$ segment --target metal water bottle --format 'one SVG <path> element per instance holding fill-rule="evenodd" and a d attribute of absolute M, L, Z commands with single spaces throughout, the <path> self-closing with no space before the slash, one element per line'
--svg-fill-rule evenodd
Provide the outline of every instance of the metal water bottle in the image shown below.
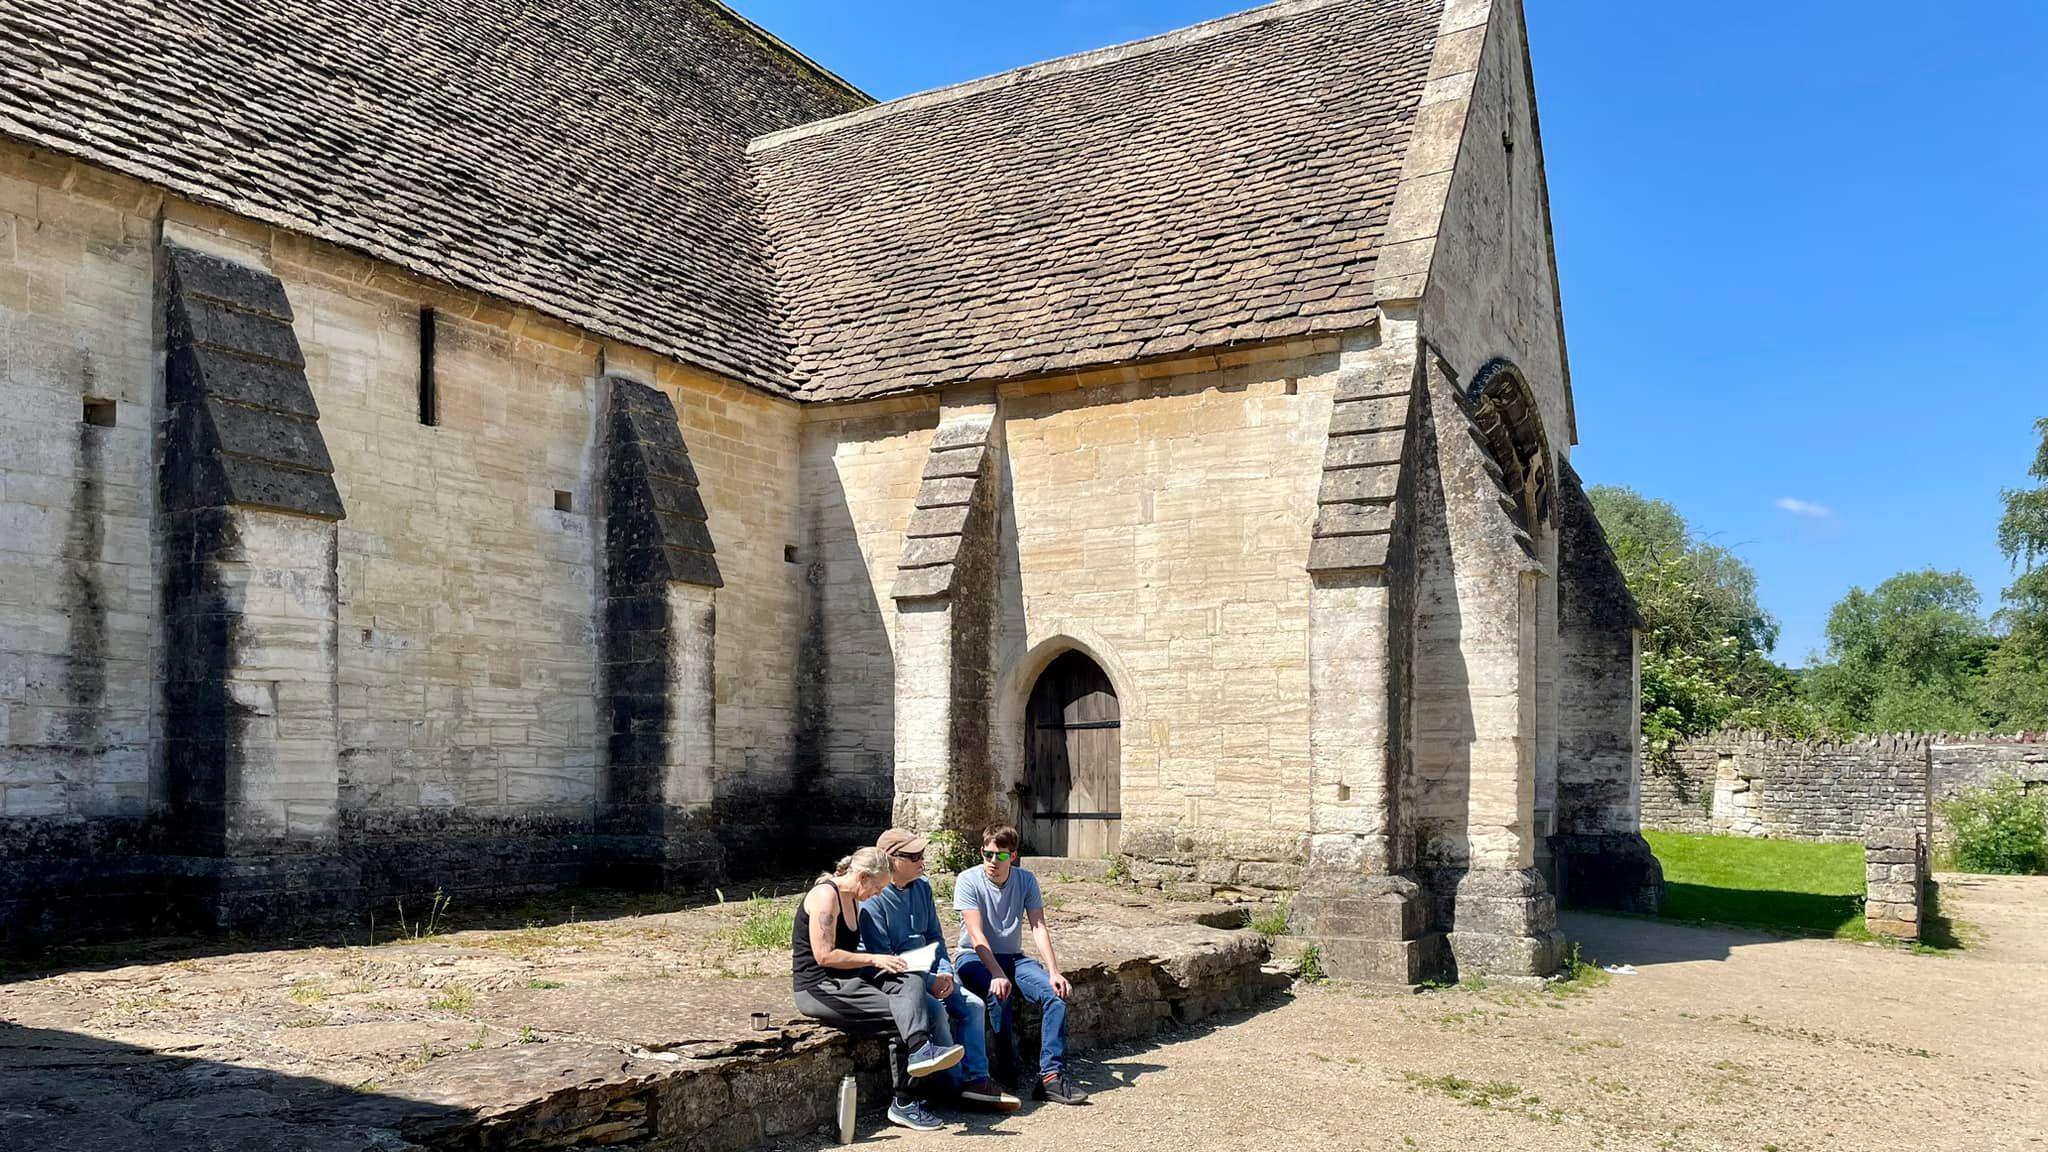
<path fill-rule="evenodd" d="M 837 1099 L 838 1141 L 841 1145 L 853 1143 L 857 1108 L 857 1084 L 855 1076 L 849 1073 L 840 1080 Z"/>

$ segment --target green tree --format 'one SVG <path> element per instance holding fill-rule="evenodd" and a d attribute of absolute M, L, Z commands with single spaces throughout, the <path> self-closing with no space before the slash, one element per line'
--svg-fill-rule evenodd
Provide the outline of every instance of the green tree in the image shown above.
<path fill-rule="evenodd" d="M 1844 730 L 1877 731 L 1968 731 L 1984 724 L 1978 692 L 1985 665 L 1997 643 L 1979 612 L 1980 594 L 1964 573 L 1929 569 L 1898 574 L 1868 592 L 1856 586 L 1832 608 L 1826 630 L 1829 643 L 1827 662 L 1807 674 L 1807 692 L 1830 726 Z"/>
<path fill-rule="evenodd" d="M 1814 720 L 1799 698 L 1796 677 L 1767 658 L 1779 635 L 1776 621 L 1758 605 L 1755 572 L 1727 549 L 1698 539 L 1673 505 L 1618 486 L 1589 487 L 1588 495 L 1643 618 L 1641 682 L 1644 735 L 1653 755 L 1663 754 L 1678 739 L 1725 725 L 1753 727 L 1795 735 L 1809 734 Z"/>
<path fill-rule="evenodd" d="M 2004 590 L 2003 607 L 1996 618 L 2007 634 L 1987 664 L 1983 695 L 1988 720 L 2002 728 L 2048 728 L 2048 417 L 2034 423 L 2041 440 L 2028 475 L 2038 482 L 2033 487 L 2002 491 L 2004 510 L 1998 529 L 1999 547 L 2017 574 L 2013 584 Z"/>

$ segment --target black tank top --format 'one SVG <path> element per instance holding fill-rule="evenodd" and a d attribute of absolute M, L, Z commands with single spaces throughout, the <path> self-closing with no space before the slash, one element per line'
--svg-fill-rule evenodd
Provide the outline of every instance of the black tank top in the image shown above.
<path fill-rule="evenodd" d="M 840 970 L 828 969 L 818 963 L 811 945 L 810 918 L 804 904 L 809 892 L 799 899 L 793 922 L 792 951 L 792 978 L 794 991 L 801 992 L 813 990 L 835 975 L 858 975 L 868 970 Z M 858 928 L 847 926 L 841 911 L 837 886 L 828 881 L 820 881 L 812 890 L 821 886 L 833 889 L 832 915 L 834 928 L 833 947 L 845 951 L 858 951 L 860 942 Z"/>

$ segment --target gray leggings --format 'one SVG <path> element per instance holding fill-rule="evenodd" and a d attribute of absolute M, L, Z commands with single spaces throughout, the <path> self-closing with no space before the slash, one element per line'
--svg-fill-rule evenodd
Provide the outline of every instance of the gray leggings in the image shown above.
<path fill-rule="evenodd" d="M 870 969 L 871 974 L 850 974 L 830 977 L 816 988 L 794 993 L 796 1007 L 804 1015 L 857 1035 L 889 1035 L 892 1089 L 899 1103 L 909 1101 L 908 1054 L 927 1043 L 929 1036 L 925 983 L 920 973 L 884 973 Z"/>

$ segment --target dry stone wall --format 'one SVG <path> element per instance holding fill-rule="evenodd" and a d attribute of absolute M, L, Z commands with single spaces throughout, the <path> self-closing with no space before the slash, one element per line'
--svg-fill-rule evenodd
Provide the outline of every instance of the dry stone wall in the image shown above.
<path fill-rule="evenodd" d="M 1641 790 L 1643 827 L 1652 829 L 1822 841 L 1860 841 L 1871 827 L 1898 824 L 1923 826 L 1928 814 L 1929 736 L 1875 736 L 1841 743 L 1779 739 L 1756 733 L 1731 732 L 1680 744 L 1664 759 L 1645 755 Z"/>
<path fill-rule="evenodd" d="M 1965 790 L 2010 775 L 2033 787 L 2048 787 L 2048 738 L 2041 735 L 1882 735 L 1841 742 L 1785 740 L 1747 732 L 1726 732 L 1681 743 L 1663 761 L 1644 755 L 1641 783 L 1643 828 L 1660 830 L 1829 841 L 1860 841 L 1872 827 L 1931 825 L 1937 842 L 1946 833 L 1938 805 Z"/>

